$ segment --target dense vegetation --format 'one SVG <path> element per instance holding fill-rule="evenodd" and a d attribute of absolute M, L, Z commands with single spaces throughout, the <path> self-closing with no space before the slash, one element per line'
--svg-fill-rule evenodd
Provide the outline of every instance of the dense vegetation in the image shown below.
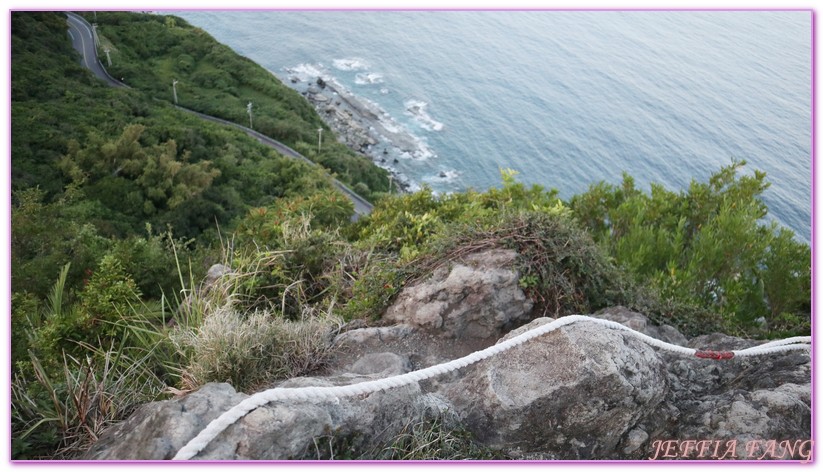
<path fill-rule="evenodd" d="M 282 84 L 267 70 L 216 41 L 202 29 L 190 26 L 185 20 L 172 16 L 115 12 L 99 12 L 95 15 L 86 15 L 90 21 L 95 21 L 101 46 L 110 49 L 111 66 L 109 70 L 114 77 L 121 78 L 128 84 L 164 100 L 173 101 L 173 81 L 177 81 L 176 88 L 179 105 L 246 126 L 252 125 L 255 130 L 285 143 L 331 171 L 341 180 L 368 198 L 377 193 L 388 191 L 388 174 L 334 139 L 326 139 L 321 151 L 317 151 L 318 127 L 329 133 L 324 136 L 333 136 L 308 102 L 295 91 Z M 250 101 L 252 105 L 251 123 L 246 107 Z"/>
<path fill-rule="evenodd" d="M 808 333 L 810 320 L 810 249 L 787 230 L 762 222 L 767 210 L 759 197 L 768 185 L 763 173 L 743 174 L 741 162 L 726 166 L 709 179 L 677 193 L 654 185 L 646 194 L 625 174 L 621 184 L 595 183 L 587 192 L 562 202 L 556 191 L 517 183 L 515 172 L 504 170 L 502 187 L 437 197 L 427 190 L 397 197 L 373 192 L 378 199 L 373 214 L 351 224 L 352 204 L 331 188 L 328 178 L 317 168 L 281 156 L 238 131 L 199 120 L 151 97 L 171 94 L 165 85 L 173 76 L 193 87 L 179 89 L 181 104 L 243 123 L 246 100 L 267 104 L 272 134 L 301 149 L 320 121 L 303 100 L 266 75 L 252 80 L 261 69 L 175 17 L 98 12 L 101 40 L 112 48 L 115 71 L 136 88 L 128 90 L 109 89 L 80 67 L 66 37 L 65 17 L 50 13 L 12 14 L 12 432 L 13 458 L 71 458 L 82 452 L 106 426 L 125 417 L 140 403 L 187 391 L 210 381 L 226 381 L 248 393 L 276 379 L 309 373 L 324 361 L 333 335 L 347 319 L 376 320 L 402 288 L 467 253 L 496 247 L 517 249 L 521 286 L 536 305 L 534 316 L 588 313 L 616 304 L 626 305 L 692 335 L 720 330 L 759 338 Z M 410 425 L 410 432 L 372 456 L 389 458 L 474 457 L 481 453 L 463 433 L 446 431 L 436 425 Z M 459 449 L 429 450 L 424 435 L 434 435 Z M 202 284 L 207 268 L 222 263 L 223 276 Z M 353 156 L 340 150 L 342 163 Z"/>
<path fill-rule="evenodd" d="M 65 15 L 44 12 L 12 14 L 12 286 L 13 364 L 21 381 L 33 380 L 38 370 L 32 367 L 30 353 L 43 360 L 43 376 L 62 372 L 54 366 L 63 364 L 63 351 L 80 359 L 89 345 L 109 347 L 105 342 L 124 341 L 122 317 L 130 312 L 153 329 L 167 321 L 168 310 L 186 296 L 181 290 L 192 279 L 199 280 L 210 264 L 223 259 L 219 233 L 232 230 L 251 208 L 273 209 L 320 199 L 333 205 L 340 218 L 348 219 L 353 210 L 351 203 L 334 190 L 327 175 L 318 168 L 283 156 L 234 129 L 203 121 L 137 89 L 111 89 L 82 68 L 68 39 Z M 15 441 L 16 455 L 41 454 L 42 450 L 29 451 L 29 441 Z M 30 434 L 41 435 L 54 436 L 49 422 Z M 29 392 L 40 401 L 49 389 Z M 60 293 L 54 298 L 58 274 Z M 63 380 L 56 388 L 68 388 Z M 133 336 L 126 344 L 138 343 Z M 300 122 L 296 126 L 315 126 Z M 154 369 L 161 377 L 167 373 Z"/>

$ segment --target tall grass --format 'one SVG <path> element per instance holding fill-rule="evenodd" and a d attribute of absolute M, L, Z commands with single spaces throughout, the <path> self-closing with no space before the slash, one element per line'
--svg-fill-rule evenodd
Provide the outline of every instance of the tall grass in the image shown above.
<path fill-rule="evenodd" d="M 126 418 L 139 404 L 163 398 L 163 394 L 187 392 L 210 382 L 230 382 L 238 391 L 254 392 L 277 380 L 308 374 L 323 365 L 331 352 L 332 339 L 342 323 L 334 313 L 334 297 L 329 301 L 311 303 L 303 288 L 304 278 L 280 277 L 286 288 L 274 299 L 255 304 L 256 288 L 269 272 L 281 265 L 284 254 L 293 252 L 290 248 L 274 251 L 259 248 L 242 254 L 231 250 L 233 244 L 224 244 L 223 259 L 226 270 L 200 283 L 179 256 L 173 242 L 171 246 L 181 288 L 180 294 L 156 301 L 144 301 L 137 290 L 130 292 L 122 287 L 133 285 L 129 274 L 113 269 L 110 276 L 98 269 L 98 281 L 87 284 L 76 298 L 65 287 L 69 265 L 63 267 L 48 297 L 44 311 L 27 316 L 19 335 L 29 340 L 29 351 L 17 365 L 12 385 L 12 415 L 13 459 L 69 459 L 79 457 L 98 437 L 105 428 Z M 283 228 L 284 238 L 295 245 L 311 234 L 306 216 Z M 287 296 L 290 302 L 291 320 L 282 315 Z M 248 310 L 249 306 L 262 305 L 262 309 Z"/>
<path fill-rule="evenodd" d="M 30 356 L 34 378 L 17 373 L 12 383 L 12 405 L 13 447 L 18 458 L 74 459 L 91 446 L 105 428 L 126 417 L 140 404 L 157 399 L 167 386 L 152 370 L 150 352 L 128 354 L 122 346 L 105 350 L 86 345 L 89 355 L 80 359 L 64 355 L 62 372 L 48 372 L 36 356 Z"/>
<path fill-rule="evenodd" d="M 238 390 L 250 393 L 261 389 L 274 380 L 304 375 L 322 366 L 330 353 L 331 337 L 339 326 L 339 321 L 333 316 L 313 317 L 300 321 L 289 321 L 269 311 L 260 310 L 247 314 L 242 313 L 229 306 L 225 306 L 211 312 L 200 327 L 180 328 L 172 334 L 173 341 L 190 361 L 183 371 L 183 389 L 194 389 L 208 382 L 229 382 Z"/>
<path fill-rule="evenodd" d="M 463 429 L 451 429 L 446 427 L 441 419 L 434 419 L 409 424 L 386 446 L 375 455 L 368 458 L 386 460 L 476 460 L 507 459 L 504 455 L 480 445 L 473 440 L 470 433 Z"/>
<path fill-rule="evenodd" d="M 321 460 L 399 460 L 406 461 L 429 460 L 502 460 L 511 458 L 501 452 L 491 449 L 476 442 L 471 433 L 460 427 L 454 428 L 446 425 L 451 422 L 440 417 L 421 420 L 409 420 L 397 434 L 373 445 L 362 447 L 362 438 L 357 435 L 351 436 L 340 436 L 332 435 L 315 437 L 313 447 L 306 451 L 306 458 Z"/>
<path fill-rule="evenodd" d="M 70 303 L 66 287 L 67 264 L 62 269 L 48 297 L 48 303 L 43 313 L 28 314 L 28 323 L 22 331 L 13 334 L 29 340 L 28 361 L 17 363 L 11 385 L 12 407 L 12 459 L 75 459 L 94 443 L 105 428 L 126 418 L 138 405 L 161 398 L 168 385 L 178 383 L 181 358 L 168 339 L 166 303 L 147 304 L 140 301 L 110 308 L 112 314 L 94 319 L 96 324 L 88 325 L 81 321 L 82 302 Z"/>

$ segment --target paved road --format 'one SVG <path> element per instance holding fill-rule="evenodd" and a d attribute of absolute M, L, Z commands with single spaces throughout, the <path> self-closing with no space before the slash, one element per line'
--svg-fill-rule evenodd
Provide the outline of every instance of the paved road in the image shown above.
<path fill-rule="evenodd" d="M 284 144 L 249 128 L 229 121 L 194 111 L 180 106 L 175 107 L 181 110 L 196 115 L 202 119 L 234 127 L 243 131 L 260 142 L 273 148 L 283 155 L 302 160 L 311 165 L 318 165 L 285 144 Z M 333 179 L 333 184 L 352 201 L 357 215 L 367 215 L 373 210 L 373 205 L 340 181 Z"/>
<path fill-rule="evenodd" d="M 92 26 L 78 15 L 66 11 L 69 29 L 68 33 L 71 38 L 73 46 L 82 55 L 81 64 L 85 67 L 89 69 L 98 77 L 107 82 L 110 86 L 119 87 L 128 87 L 124 84 L 116 80 L 110 76 L 99 61 L 93 39 Z"/>
<path fill-rule="evenodd" d="M 66 12 L 68 19 L 68 33 L 71 38 L 73 46 L 82 56 L 81 64 L 90 70 L 94 75 L 103 80 L 111 86 L 128 88 L 127 85 L 111 77 L 99 61 L 93 38 L 92 26 L 83 18 L 73 13 Z M 260 142 L 269 146 L 286 156 L 302 160 L 312 165 L 316 164 L 286 145 L 251 129 L 235 123 L 188 109 L 183 107 L 177 106 L 180 110 L 196 115 L 202 119 L 234 127 L 243 131 Z M 353 202 L 355 211 L 354 221 L 361 215 L 367 215 L 372 212 L 373 207 L 369 202 L 338 180 L 333 179 L 333 184 Z"/>

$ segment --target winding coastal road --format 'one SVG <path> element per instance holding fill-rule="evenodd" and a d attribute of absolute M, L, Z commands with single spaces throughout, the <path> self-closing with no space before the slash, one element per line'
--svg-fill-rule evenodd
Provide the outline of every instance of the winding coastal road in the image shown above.
<path fill-rule="evenodd" d="M 82 55 L 81 64 L 109 85 L 115 87 L 130 88 L 126 85 L 110 76 L 99 60 L 94 42 L 93 27 L 83 18 L 71 12 L 65 12 L 67 16 L 68 31 L 73 47 Z M 202 119 L 234 127 L 243 131 L 260 142 L 271 147 L 283 155 L 302 160 L 311 165 L 318 165 L 293 149 L 282 143 L 244 126 L 182 107 L 174 106 L 179 110 L 196 115 Z M 351 220 L 356 221 L 360 215 L 367 215 L 371 213 L 373 205 L 340 181 L 333 179 L 333 184 L 353 202 L 355 213 Z"/>

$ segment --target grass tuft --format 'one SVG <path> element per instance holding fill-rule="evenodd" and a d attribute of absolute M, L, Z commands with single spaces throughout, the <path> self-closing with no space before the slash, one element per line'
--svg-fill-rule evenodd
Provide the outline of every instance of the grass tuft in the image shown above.
<path fill-rule="evenodd" d="M 270 312 L 260 310 L 245 315 L 227 305 L 211 312 L 199 327 L 189 328 L 182 327 L 171 334 L 173 341 L 189 360 L 189 364 L 183 370 L 183 389 L 194 389 L 208 382 L 229 382 L 239 391 L 250 393 L 266 387 L 271 381 L 304 375 L 322 366 L 331 352 L 331 338 L 341 324 L 334 316 L 310 317 L 300 321 L 289 321 Z"/>
<path fill-rule="evenodd" d="M 155 374 L 150 367 L 151 352 L 144 352 L 130 355 L 121 349 L 104 350 L 85 345 L 89 354 L 82 359 L 64 355 L 62 373 L 48 372 L 36 356 L 31 356 L 34 379 L 17 374 L 12 383 L 12 421 L 15 431 L 13 435 L 13 455 L 19 459 L 45 458 L 58 460 L 75 459 L 93 444 L 104 429 L 125 418 L 140 404 L 157 399 L 166 386 Z M 44 441 L 51 446 L 51 450 L 42 450 Z"/>

